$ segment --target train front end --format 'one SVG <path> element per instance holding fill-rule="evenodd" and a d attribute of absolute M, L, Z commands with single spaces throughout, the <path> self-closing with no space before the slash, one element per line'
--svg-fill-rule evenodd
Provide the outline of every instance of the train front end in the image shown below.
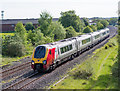
<path fill-rule="evenodd" d="M 39 46 L 35 48 L 33 52 L 31 64 L 31 66 L 33 70 L 42 71 L 46 71 L 48 69 L 47 64 L 47 60 L 48 48 L 47 50 L 46 46 Z"/>

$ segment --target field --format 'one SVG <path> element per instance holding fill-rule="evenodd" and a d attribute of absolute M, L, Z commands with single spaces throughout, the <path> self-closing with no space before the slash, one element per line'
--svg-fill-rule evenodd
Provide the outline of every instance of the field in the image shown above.
<path fill-rule="evenodd" d="M 0 33 L 0 36 L 4 36 L 9 35 L 14 36 L 14 33 Z"/>
<path fill-rule="evenodd" d="M 79 65 L 75 68 L 71 70 L 70 71 L 67 75 L 69 75 L 68 77 L 56 85 L 55 86 L 51 85 L 50 88 L 53 89 L 119 89 L 118 84 L 118 79 L 119 79 L 117 75 L 117 71 L 118 63 L 117 65 L 118 60 L 117 59 L 118 49 L 117 38 L 115 37 L 109 41 L 106 45 L 101 48 L 96 50 L 94 53 L 94 55 L 81 64 Z M 111 45 L 113 46 L 110 46 Z"/>

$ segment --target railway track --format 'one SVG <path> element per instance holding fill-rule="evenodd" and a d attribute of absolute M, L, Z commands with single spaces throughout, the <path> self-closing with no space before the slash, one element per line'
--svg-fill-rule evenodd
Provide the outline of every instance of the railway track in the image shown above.
<path fill-rule="evenodd" d="M 19 89 L 17 91 L 21 90 L 22 89 L 28 85 L 40 79 L 46 75 L 48 74 L 41 74 L 37 72 L 34 73 L 27 77 L 23 79 L 18 82 L 17 82 L 10 86 L 5 88 L 4 89 L 3 91 L 10 89 Z M 36 76 L 39 75 L 41 77 L 33 77 Z"/>
<path fill-rule="evenodd" d="M 1 75 L 2 73 L 2 78 L 0 79 L 4 79 L 16 73 L 17 72 L 21 71 L 31 66 L 30 65 L 31 62 L 27 62 L 22 64 L 18 66 L 16 66 L 14 67 L 1 72 L 0 73 Z"/>

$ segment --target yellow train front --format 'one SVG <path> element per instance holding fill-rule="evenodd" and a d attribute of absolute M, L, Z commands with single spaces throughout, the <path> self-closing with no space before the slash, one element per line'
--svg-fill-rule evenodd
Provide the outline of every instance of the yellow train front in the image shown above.
<path fill-rule="evenodd" d="M 38 46 L 34 49 L 32 57 L 31 66 L 33 69 L 34 70 L 36 70 L 40 72 L 47 71 L 49 70 L 51 65 L 54 63 L 55 57 L 55 48 L 52 48 L 47 45 L 40 45 Z"/>

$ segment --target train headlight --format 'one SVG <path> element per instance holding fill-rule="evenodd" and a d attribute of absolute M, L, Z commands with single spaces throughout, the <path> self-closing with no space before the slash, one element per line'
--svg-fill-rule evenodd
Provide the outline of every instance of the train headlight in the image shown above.
<path fill-rule="evenodd" d="M 47 62 L 45 59 L 43 62 L 44 66 Z"/>
<path fill-rule="evenodd" d="M 33 60 L 32 59 L 31 64 L 35 65 L 33 64 L 35 64 Z"/>

